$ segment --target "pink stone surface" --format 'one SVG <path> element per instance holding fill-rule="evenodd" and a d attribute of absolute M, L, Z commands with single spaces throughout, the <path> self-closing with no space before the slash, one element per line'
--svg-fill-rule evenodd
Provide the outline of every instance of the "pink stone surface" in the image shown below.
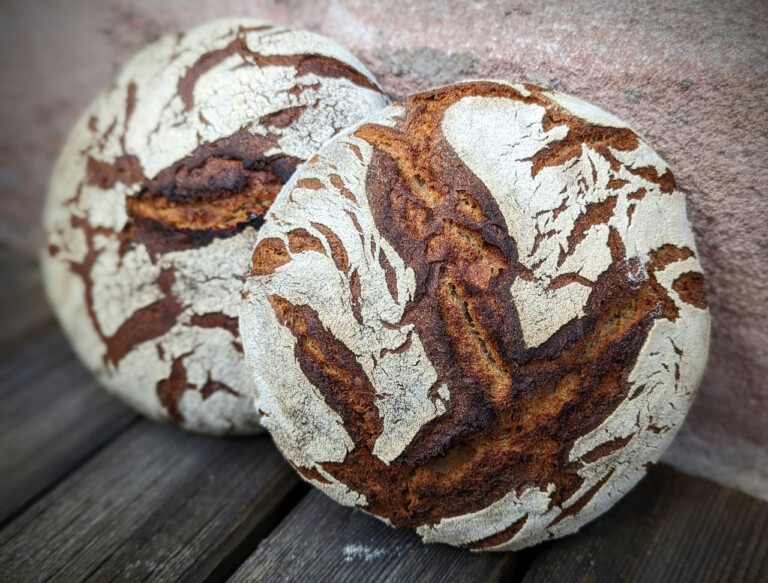
<path fill-rule="evenodd" d="M 537 1 L 494 2 L 449 0 L 444 2 L 336 0 L 237 1 L 171 0 L 161 3 L 150 0 L 5 0 L 0 9 L 0 242 L 33 255 L 41 240 L 39 213 L 52 163 L 77 115 L 137 49 L 160 35 L 224 16 L 253 16 L 321 32 L 355 52 L 394 96 L 464 78 L 486 77 L 537 82 L 593 102 L 631 123 L 673 167 L 680 188 L 688 194 L 688 208 L 708 282 L 713 328 L 712 345 L 708 368 L 688 420 L 665 459 L 678 467 L 768 499 L 768 195 L 768 3 L 762 0 L 723 3 L 711 1 L 625 2 L 574 0 L 554 4 Z"/>

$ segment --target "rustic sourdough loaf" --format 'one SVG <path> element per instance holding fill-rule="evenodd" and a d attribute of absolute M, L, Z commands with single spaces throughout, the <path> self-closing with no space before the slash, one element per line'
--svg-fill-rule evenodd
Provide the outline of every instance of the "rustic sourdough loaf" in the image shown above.
<path fill-rule="evenodd" d="M 200 431 L 215 433 L 248 433 L 260 430 L 258 413 L 254 410 L 237 327 L 237 304 L 263 214 L 296 167 L 336 133 L 389 103 L 370 74 L 349 52 L 319 35 L 243 19 L 213 22 L 186 32 L 166 36 L 142 50 L 128 63 L 112 85 L 93 102 L 72 131 L 54 170 L 44 218 L 49 243 L 42 258 L 47 293 L 77 353 L 107 388 L 146 415 Z"/>
<path fill-rule="evenodd" d="M 424 540 L 490 550 L 515 549 L 572 532 L 607 508 L 636 483 L 667 446 L 681 424 L 705 365 L 710 325 L 703 279 L 681 192 L 665 162 L 621 120 L 581 100 L 532 85 L 479 81 L 458 84 L 412 96 L 333 140 L 297 172 L 272 207 L 259 234 L 241 308 L 241 332 L 264 423 L 283 453 L 306 479 L 341 503 L 360 507 L 394 525 L 413 528 Z"/>

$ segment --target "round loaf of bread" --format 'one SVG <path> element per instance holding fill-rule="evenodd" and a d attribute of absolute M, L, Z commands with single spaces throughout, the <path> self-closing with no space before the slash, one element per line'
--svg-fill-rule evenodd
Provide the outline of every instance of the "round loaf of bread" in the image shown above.
<path fill-rule="evenodd" d="M 237 327 L 237 309 L 259 227 L 272 200 L 297 167 L 335 134 L 389 104 L 365 66 L 337 44 L 316 34 L 282 28 L 251 20 L 216 21 L 183 33 L 167 35 L 140 51 L 124 68 L 111 87 L 96 98 L 73 129 L 55 166 L 43 219 L 49 242 L 41 257 L 47 291 L 57 315 L 79 356 L 109 390 L 148 416 L 198 431 L 221 434 L 254 433 L 260 429 Z"/>
<path fill-rule="evenodd" d="M 710 321 L 702 276 L 682 194 L 665 162 L 626 124 L 598 108 L 573 97 L 531 85 L 476 80 L 411 96 L 330 142 L 295 174 L 273 205 L 260 232 L 241 308 L 241 332 L 263 420 L 280 449 L 306 479 L 341 503 L 358 506 L 393 525 L 412 528 L 425 540 L 488 550 L 512 550 L 572 532 L 608 508 L 640 479 L 669 443 L 682 422 L 706 363 Z"/>

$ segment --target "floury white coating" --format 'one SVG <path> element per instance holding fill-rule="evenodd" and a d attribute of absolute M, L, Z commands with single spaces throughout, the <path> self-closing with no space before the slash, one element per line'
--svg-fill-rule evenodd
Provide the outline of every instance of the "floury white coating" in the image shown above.
<path fill-rule="evenodd" d="M 98 96 L 75 125 L 55 166 L 43 218 L 49 246 L 41 255 L 47 294 L 76 352 L 107 389 L 150 418 L 173 421 L 190 430 L 221 434 L 252 433 L 262 431 L 253 401 L 236 322 L 241 286 L 249 265 L 258 230 L 251 225 L 196 247 L 153 253 L 142 242 L 126 240 L 131 224 L 125 201 L 140 193 L 145 183 L 206 145 L 245 132 L 271 145 L 261 154 L 266 158 L 284 155 L 302 162 L 342 128 L 353 124 L 389 103 L 361 62 L 332 41 L 310 32 L 285 29 L 250 19 L 215 21 L 182 33 L 166 35 L 139 52 L 125 67 L 110 88 Z M 301 56 L 330 57 L 369 81 L 363 86 L 348 75 L 299 70 Z M 117 174 L 111 184 L 95 184 L 88 174 L 93 159 Z M 173 316 L 156 336 L 140 330 L 151 319 L 155 324 L 169 313 Z M 107 345 L 119 337 L 130 345 L 111 357 Z M 161 397 L 160 385 L 172 381 L 177 388 Z M 272 116 L 290 112 L 287 122 Z"/>
<path fill-rule="evenodd" d="M 253 377 L 259 397 L 258 407 L 269 414 L 263 421 L 288 458 L 303 467 L 314 467 L 317 462 L 342 462 L 353 445 L 337 413 L 328 407 L 315 387 L 307 380 L 293 354 L 296 341 L 290 332 L 279 323 L 267 296 L 272 290 L 295 305 L 308 305 L 317 310 L 325 327 L 354 352 L 379 397 L 377 405 L 385 427 L 374 448 L 375 455 L 389 463 L 401 453 L 423 425 L 445 411 L 447 392 L 442 389 L 434 402 L 427 393 L 438 378 L 412 325 L 397 327 L 407 302 L 413 297 L 415 282 L 413 273 L 376 229 L 365 191 L 366 174 L 373 148 L 364 140 L 349 136 L 324 153 L 318 161 L 309 160 L 298 173 L 302 180 L 315 179 L 322 181 L 322 189 L 307 188 L 293 178 L 285 187 L 290 196 L 277 198 L 263 227 L 262 239 L 277 238 L 288 243 L 287 232 L 302 228 L 323 242 L 325 255 L 312 250 L 294 255 L 291 262 L 267 276 L 250 279 L 246 284 L 247 299 L 241 306 L 242 332 L 245 350 L 251 360 Z M 348 269 L 342 273 L 336 268 L 329 241 L 317 226 L 324 226 L 339 238 L 348 256 Z M 397 299 L 390 294 L 379 255 L 383 251 L 396 275 Z M 354 316 L 350 280 L 355 272 L 359 276 L 361 324 Z M 375 120 L 383 125 L 390 125 L 401 109 L 393 107 Z M 342 194 L 341 186 L 354 195 L 355 201 Z M 333 184 L 330 174 L 340 176 L 342 183 Z M 291 387 L 290 391 L 275 390 L 283 386 Z M 272 366 L 259 366 L 269 361 Z"/>
<path fill-rule="evenodd" d="M 584 314 L 583 310 L 591 291 L 584 283 L 574 282 L 553 290 L 548 289 L 552 280 L 561 275 L 574 273 L 593 283 L 612 263 L 608 240 L 609 226 L 618 229 L 630 257 L 636 257 L 644 266 L 651 251 L 667 244 L 695 249 L 692 232 L 687 223 L 682 192 L 663 197 L 659 185 L 632 174 L 626 167 L 652 166 L 660 176 L 668 169 L 665 163 L 643 142 L 632 152 L 615 151 L 623 165 L 614 172 L 608 160 L 583 143 L 581 156 L 561 166 L 546 166 L 532 177 L 530 157 L 568 134 L 568 126 L 560 125 L 545 133 L 542 126 L 545 109 L 541 106 L 503 98 L 467 97 L 454 104 L 445 113 L 441 128 L 447 140 L 467 166 L 483 181 L 498 202 L 511 234 L 517 243 L 520 263 L 534 271 L 535 281 L 516 279 L 511 291 L 517 305 L 525 341 L 529 347 L 539 346 L 564 324 Z M 575 220 L 588 205 L 603 201 L 609 196 L 619 196 L 611 220 L 606 224 L 593 225 L 575 249 L 569 249 L 568 237 L 573 232 Z M 559 104 L 581 104 L 573 113 L 592 123 L 622 127 L 626 126 L 608 114 L 600 115 L 601 110 L 573 97 L 551 94 Z M 653 195 L 634 203 L 626 196 L 643 187 Z M 607 184 L 612 178 L 627 182 L 622 188 L 608 190 Z M 564 262 L 559 263 L 560 249 L 571 251 Z M 626 213 L 630 204 L 636 205 L 631 217 Z M 537 237 L 543 233 L 549 235 L 542 240 Z"/>
<path fill-rule="evenodd" d="M 701 273 L 681 191 L 663 192 L 659 182 L 636 170 L 651 169 L 660 178 L 669 168 L 640 137 L 634 150 L 610 149 L 619 167 L 584 142 L 579 154 L 558 165 L 545 165 L 534 172 L 532 158 L 571 132 L 567 124 L 544 128 L 545 107 L 525 100 L 531 94 L 525 87 L 512 85 L 521 98 L 470 96 L 459 99 L 445 111 L 440 126 L 443 137 L 466 167 L 483 183 L 497 203 L 518 251 L 518 260 L 534 277 L 515 279 L 509 291 L 519 318 L 524 343 L 529 350 L 541 346 L 566 324 L 582 317 L 596 281 L 613 263 L 608 232 L 616 232 L 625 250 L 629 281 L 638 285 L 648 280 L 650 268 L 678 311 L 675 319 L 658 318 L 653 323 L 628 378 L 629 393 L 599 426 L 577 438 L 569 453 L 569 461 L 580 463 L 581 485 L 562 505 L 551 504 L 556 484 L 513 491 L 477 512 L 450 517 L 416 528 L 423 541 L 469 546 L 518 525 L 512 537 L 482 550 L 514 550 L 571 533 L 610 507 L 644 475 L 648 464 L 657 461 L 681 425 L 705 366 L 709 340 L 709 311 L 683 299 L 673 285 L 683 275 Z M 318 156 L 298 170 L 271 209 L 257 240 L 280 239 L 289 250 L 288 232 L 302 228 L 321 241 L 325 251 L 290 252 L 290 260 L 270 274 L 249 277 L 240 314 L 246 357 L 255 382 L 257 406 L 268 416 L 263 421 L 286 457 L 299 467 L 320 473 L 322 479 L 304 476 L 341 503 L 366 507 L 366 497 L 334 479 L 322 466 L 325 462 L 343 463 L 355 446 L 341 419 L 305 375 L 296 357 L 297 339 L 278 320 L 268 298 L 278 296 L 315 311 L 324 328 L 353 352 L 379 397 L 376 404 L 385 428 L 377 440 L 372 454 L 390 465 L 411 443 L 419 429 L 451 408 L 451 385 L 441 385 L 438 398 L 430 398 L 428 390 L 438 377 L 415 328 L 397 324 L 414 293 L 414 273 L 383 237 L 375 223 L 366 184 L 374 149 L 351 129 L 325 146 Z M 571 115 L 598 126 L 628 129 L 626 124 L 598 108 L 568 95 L 541 91 L 550 100 L 569 110 Z M 581 240 L 570 238 L 587 206 L 604 202 L 608 196 L 616 197 L 609 220 L 590 226 Z M 652 266 L 653 257 L 667 246 L 688 250 L 690 257 Z M 336 267 L 327 231 L 340 240 L 350 260 L 345 271 Z M 406 109 L 394 105 L 367 122 L 392 127 Z M 391 294 L 377 254 L 383 250 L 395 276 L 396 298 Z M 359 301 L 351 296 L 350 277 L 356 272 L 360 277 Z M 621 446 L 595 459 L 588 454 L 617 443 Z M 576 275 L 571 282 L 553 287 L 553 279 Z M 407 348 L 394 359 L 377 359 L 399 348 Z M 353 315 L 355 301 L 360 303 L 361 322 Z"/>

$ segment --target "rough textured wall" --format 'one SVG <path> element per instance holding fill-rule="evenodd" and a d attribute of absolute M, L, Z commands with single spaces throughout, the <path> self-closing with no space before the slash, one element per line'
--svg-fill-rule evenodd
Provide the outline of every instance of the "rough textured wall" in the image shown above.
<path fill-rule="evenodd" d="M 689 418 L 665 459 L 678 467 L 768 498 L 768 196 L 768 4 L 761 0 L 724 3 L 711 1 L 627 2 L 573 0 L 552 5 L 524 0 L 510 2 L 354 0 L 218 1 L 214 2 L 171 0 L 160 5 L 152 0 L 6 0 L 0 7 L 0 195 L 0 239 L 32 254 L 40 240 L 39 211 L 53 160 L 78 112 L 104 87 L 133 52 L 162 33 L 223 16 L 249 15 L 323 32 L 357 54 L 395 97 L 460 78 L 487 77 L 533 81 L 587 99 L 629 121 L 673 167 L 680 187 L 688 194 L 688 207 L 708 281 L 713 323 L 712 348 L 707 372 Z"/>

